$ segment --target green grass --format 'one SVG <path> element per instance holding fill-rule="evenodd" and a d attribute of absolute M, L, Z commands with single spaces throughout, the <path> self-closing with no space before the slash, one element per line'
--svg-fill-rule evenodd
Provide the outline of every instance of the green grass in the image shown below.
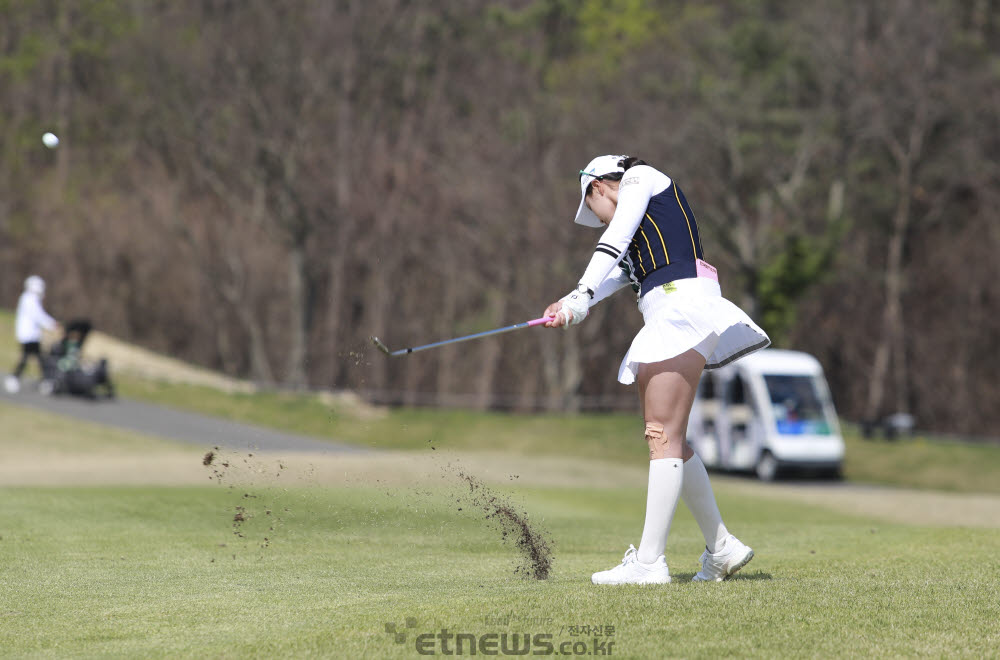
<path fill-rule="evenodd" d="M 0 374 L 7 374 L 16 365 L 20 352 L 19 346 L 16 340 L 14 326 L 14 313 L 6 310 L 0 309 Z M 32 361 L 31 369 L 37 369 L 37 365 Z"/>
<path fill-rule="evenodd" d="M 599 588 L 589 584 L 589 572 L 612 566 L 641 527 L 645 489 L 520 489 L 511 495 L 549 535 L 556 555 L 552 579 L 537 582 L 513 574 L 515 552 L 467 506 L 459 512 L 454 490 L 318 489 L 237 491 L 219 486 L 178 488 L 21 488 L 0 490 L 5 505 L 0 513 L 0 646 L 6 656 L 110 657 L 415 657 L 414 634 L 435 632 L 551 634 L 553 643 L 594 639 L 569 635 L 568 625 L 614 626 L 614 657 L 991 656 L 1000 642 L 996 605 L 1000 596 L 1000 565 L 986 559 L 1000 553 L 1000 531 L 909 527 L 827 514 L 792 504 L 722 496 L 719 501 L 735 531 L 754 546 L 758 556 L 734 581 L 710 585 L 690 583 L 702 541 L 687 511 L 678 511 L 667 552 L 675 582 L 663 587 Z M 402 626 L 409 616 L 417 623 L 399 646 L 383 630 L 387 621 Z M 237 538 L 232 527 L 235 506 L 246 506 L 251 517 Z"/>
<path fill-rule="evenodd" d="M 845 474 L 852 481 L 898 486 L 915 487 L 960 492 L 1000 493 L 1000 445 L 993 445 L 935 441 L 922 437 L 898 440 L 893 442 L 864 440 L 855 432 L 845 431 Z"/>
<path fill-rule="evenodd" d="M 1000 571 L 1000 530 L 891 524 L 783 500 L 755 497 L 731 482 L 715 487 L 728 525 L 758 553 L 754 561 L 731 582 L 710 585 L 690 583 L 702 546 L 699 530 L 684 506 L 678 509 L 667 550 L 674 584 L 641 588 L 599 588 L 589 584 L 589 574 L 617 563 L 629 542 L 637 543 L 644 514 L 645 482 L 615 487 L 516 488 L 503 491 L 547 536 L 556 555 L 550 580 L 536 581 L 517 576 L 518 555 L 464 495 L 464 485 L 443 471 L 444 479 L 419 486 L 273 487 L 242 485 L 151 487 L 0 487 L 0 655 L 7 657 L 415 657 L 415 635 L 437 633 L 549 635 L 552 644 L 585 642 L 592 650 L 594 635 L 571 636 L 569 626 L 613 626 L 615 635 L 600 640 L 616 657 L 991 656 L 1000 644 Z M 424 449 L 430 439 L 443 449 L 502 449 L 529 455 L 570 453 L 612 461 L 641 461 L 645 453 L 636 416 L 525 416 L 430 410 L 396 410 L 370 421 L 327 407 L 313 397 L 273 394 L 227 396 L 213 390 L 126 380 L 125 389 L 136 398 L 375 447 Z M 998 449 L 926 442 L 868 443 L 848 434 L 848 476 L 886 483 L 997 492 Z M 0 459 L 30 451 L 54 461 L 82 455 L 148 455 L 177 450 L 165 442 L 0 404 Z M 387 622 L 407 631 L 407 642 L 397 645 L 384 629 Z M 234 527 L 237 510 L 248 518 Z"/>

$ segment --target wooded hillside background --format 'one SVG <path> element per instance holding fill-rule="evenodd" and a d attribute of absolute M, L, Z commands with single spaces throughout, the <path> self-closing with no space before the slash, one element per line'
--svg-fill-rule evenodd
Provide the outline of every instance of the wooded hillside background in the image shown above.
<path fill-rule="evenodd" d="M 841 414 L 855 421 L 910 411 L 921 428 L 994 436 L 1000 422 L 1000 222 L 1000 1 L 907 0 L 822 2 L 627 0 L 406 1 L 402 0 L 0 0 L 0 306 L 13 308 L 26 275 L 37 272 L 49 282 L 47 308 L 60 319 L 85 315 L 110 334 L 239 376 L 282 386 L 355 389 L 375 401 L 525 409 L 634 408 L 634 392 L 616 383 L 617 364 L 642 320 L 627 290 L 597 307 L 587 322 L 564 333 L 537 329 L 390 360 L 372 351 L 367 336 L 378 333 L 391 347 L 409 346 L 531 319 L 575 285 L 600 234 L 572 224 L 579 197 L 577 171 L 598 153 L 635 154 L 675 178 L 685 190 L 702 229 L 707 259 L 719 268 L 725 294 L 754 316 L 779 346 L 813 352 L 824 365 Z M 48 130 L 62 138 L 58 150 L 45 149 L 39 137 Z"/>

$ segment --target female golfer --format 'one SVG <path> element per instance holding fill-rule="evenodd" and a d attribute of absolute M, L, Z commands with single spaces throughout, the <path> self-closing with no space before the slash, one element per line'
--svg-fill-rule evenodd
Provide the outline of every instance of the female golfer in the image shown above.
<path fill-rule="evenodd" d="M 576 289 L 544 311 L 555 318 L 546 327 L 566 326 L 582 322 L 591 306 L 629 283 L 638 294 L 638 305 L 645 322 L 620 365 L 618 380 L 627 385 L 637 381 L 650 459 L 645 523 L 638 551 L 631 544 L 620 565 L 592 575 L 594 584 L 642 584 L 670 582 L 669 571 L 663 554 L 678 498 L 683 498 L 701 528 L 707 545 L 694 581 L 722 581 L 752 560 L 753 551 L 729 533 L 721 518 L 705 467 L 685 441 L 687 423 L 702 370 L 721 367 L 770 344 L 769 338 L 743 311 L 722 296 L 715 268 L 705 262 L 696 220 L 682 192 L 671 178 L 634 157 L 607 155 L 593 159 L 580 174 L 582 199 L 574 222 L 591 227 L 607 226 Z"/>

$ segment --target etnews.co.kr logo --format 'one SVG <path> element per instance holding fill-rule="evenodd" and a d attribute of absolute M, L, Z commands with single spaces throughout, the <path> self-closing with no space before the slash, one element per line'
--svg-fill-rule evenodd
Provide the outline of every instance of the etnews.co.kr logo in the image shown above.
<path fill-rule="evenodd" d="M 588 640 L 579 638 L 561 641 L 554 640 L 551 633 L 506 632 L 479 634 L 450 632 L 446 627 L 437 632 L 408 634 L 418 625 L 415 618 L 407 617 L 402 625 L 388 621 L 384 625 L 385 633 L 392 636 L 394 644 L 405 644 L 412 639 L 414 650 L 421 655 L 529 655 L 571 655 L 612 656 L 615 641 L 595 636 Z"/>

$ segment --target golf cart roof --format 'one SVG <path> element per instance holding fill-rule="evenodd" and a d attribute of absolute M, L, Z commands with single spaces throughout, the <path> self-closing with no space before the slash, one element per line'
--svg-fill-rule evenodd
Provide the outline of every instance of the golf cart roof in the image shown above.
<path fill-rule="evenodd" d="M 822 374 L 822 367 L 817 359 L 805 352 L 768 348 L 749 355 L 736 362 L 736 367 L 749 372 L 764 374 L 812 375 Z"/>

